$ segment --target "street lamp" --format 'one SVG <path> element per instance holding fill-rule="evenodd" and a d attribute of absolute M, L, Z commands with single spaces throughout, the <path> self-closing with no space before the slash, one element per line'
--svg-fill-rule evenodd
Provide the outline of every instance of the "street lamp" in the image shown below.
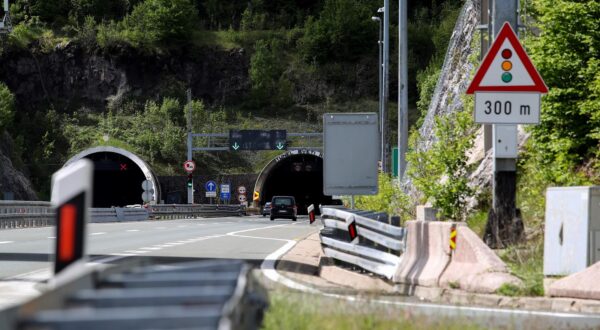
<path fill-rule="evenodd" d="M 381 18 L 377 16 L 373 16 L 372 20 L 379 23 L 379 31 L 378 46 L 379 50 L 378 67 L 379 92 L 378 99 L 378 109 L 380 120 L 380 125 L 379 125 L 381 137 L 381 146 L 380 159 L 382 168 L 383 170 L 383 163 L 385 162 L 384 155 L 384 151 L 385 145 L 383 133 L 384 123 L 383 113 L 382 109 L 383 105 L 383 69 L 382 48 L 383 44 L 382 35 L 382 25 Z M 378 12 L 382 12 L 382 8 L 379 8 Z"/>

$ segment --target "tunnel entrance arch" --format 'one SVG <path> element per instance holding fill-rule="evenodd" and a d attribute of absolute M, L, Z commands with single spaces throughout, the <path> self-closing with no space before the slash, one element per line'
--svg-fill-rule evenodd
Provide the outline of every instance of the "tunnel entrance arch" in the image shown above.
<path fill-rule="evenodd" d="M 317 206 L 320 204 L 332 204 L 332 197 L 323 194 L 323 160 L 321 151 L 308 150 L 292 150 L 278 156 L 266 165 L 259 175 L 255 185 L 254 191 L 259 193 L 259 200 L 254 202 L 254 207 L 260 207 L 277 195 L 289 195 L 295 197 L 299 214 L 306 214 L 306 208 L 311 204 Z"/>
<path fill-rule="evenodd" d="M 126 205 L 143 204 L 142 197 L 143 190 L 141 185 L 143 181 L 149 180 L 154 191 L 154 195 L 149 204 L 158 204 L 161 195 L 160 186 L 156 176 L 148 165 L 140 158 L 136 155 L 126 150 L 120 148 L 108 146 L 101 146 L 84 150 L 71 158 L 66 162 L 65 167 L 78 160 L 85 158 L 91 160 L 94 164 L 93 185 L 93 196 L 92 207 L 99 207 L 124 206 Z"/>

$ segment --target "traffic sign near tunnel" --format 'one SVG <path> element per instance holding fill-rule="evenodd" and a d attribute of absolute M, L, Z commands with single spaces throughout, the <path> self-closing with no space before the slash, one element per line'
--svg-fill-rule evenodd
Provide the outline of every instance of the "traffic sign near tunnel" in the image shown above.
<path fill-rule="evenodd" d="M 286 130 L 229 130 L 229 147 L 231 151 L 256 150 L 287 150 L 287 134 Z"/>
<path fill-rule="evenodd" d="M 547 87 L 520 43 L 516 34 L 509 23 L 505 23 L 484 59 L 467 90 L 466 94 L 475 94 L 475 122 L 487 124 L 538 124 L 540 119 L 540 95 L 548 92 Z"/>

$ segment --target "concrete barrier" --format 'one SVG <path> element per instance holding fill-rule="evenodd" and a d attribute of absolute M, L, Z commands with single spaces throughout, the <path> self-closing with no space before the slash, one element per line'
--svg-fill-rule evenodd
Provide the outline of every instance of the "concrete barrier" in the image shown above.
<path fill-rule="evenodd" d="M 516 285 L 522 285 L 521 281 L 508 273 L 507 267 L 493 251 L 486 246 L 480 238 L 463 223 L 416 221 L 408 221 L 407 225 L 408 231 L 406 251 L 392 281 L 407 287 L 407 293 L 411 292 L 411 287 L 417 286 L 428 287 L 459 288 L 470 292 L 487 293 L 494 293 L 503 283 L 510 283 Z M 456 249 L 451 254 L 450 245 L 450 231 L 453 224 L 457 227 L 457 236 Z"/>
<path fill-rule="evenodd" d="M 407 230 L 408 234 L 405 252 L 394 276 L 393 281 L 400 284 L 415 285 L 430 287 L 434 287 L 438 286 L 439 279 L 442 273 L 450 261 L 449 248 L 449 234 L 452 223 L 446 222 L 407 221 Z"/>
<path fill-rule="evenodd" d="M 463 224 L 457 224 L 457 237 L 456 248 L 452 254 L 450 263 L 440 278 L 439 286 L 447 288 L 451 287 L 455 288 L 458 287 L 466 291 L 481 293 L 493 293 L 505 283 L 509 283 L 518 286 L 522 285 L 521 281 L 510 274 L 506 265 L 470 228 Z"/>

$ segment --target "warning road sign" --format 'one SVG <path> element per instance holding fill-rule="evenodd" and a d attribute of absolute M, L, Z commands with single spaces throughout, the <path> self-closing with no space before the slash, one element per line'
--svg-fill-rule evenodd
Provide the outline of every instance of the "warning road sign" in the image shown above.
<path fill-rule="evenodd" d="M 544 82 L 520 43 L 517 36 L 509 23 L 505 22 L 500 32 L 486 55 L 467 90 L 466 94 L 475 94 L 475 122 L 487 124 L 539 124 L 540 112 L 540 94 L 547 93 L 548 90 Z"/>
<path fill-rule="evenodd" d="M 482 62 L 466 92 L 468 94 L 472 94 L 476 92 L 528 92 L 547 93 L 548 89 L 519 41 L 517 36 L 509 23 L 505 22 L 502 28 Z"/>

